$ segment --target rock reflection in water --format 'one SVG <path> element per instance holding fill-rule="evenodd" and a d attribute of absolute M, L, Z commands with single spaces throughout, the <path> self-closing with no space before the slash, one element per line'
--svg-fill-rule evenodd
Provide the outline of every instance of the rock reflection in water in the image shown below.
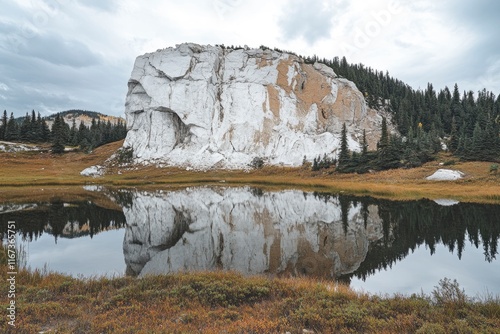
<path fill-rule="evenodd" d="M 383 238 L 383 229 L 377 206 L 358 203 L 336 196 L 317 196 L 292 189 L 279 192 L 265 192 L 250 188 L 208 188 L 192 188 L 168 192 L 137 192 L 133 194 L 130 204 L 124 207 L 127 227 L 123 246 L 128 275 L 140 275 L 214 269 L 233 270 L 246 274 L 268 273 L 282 275 L 309 275 L 319 277 L 336 277 L 356 271 L 367 255 L 370 244 Z"/>

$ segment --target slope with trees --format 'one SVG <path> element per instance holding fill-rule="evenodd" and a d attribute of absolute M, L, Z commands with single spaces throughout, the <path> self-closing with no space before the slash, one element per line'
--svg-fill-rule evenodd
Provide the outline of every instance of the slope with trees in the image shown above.
<path fill-rule="evenodd" d="M 63 113 L 59 113 L 50 117 L 51 127 L 50 129 L 45 118 L 43 118 L 33 110 L 31 114 L 27 113 L 20 121 L 15 119 L 13 113 L 7 118 L 7 111 L 4 110 L 0 127 L 0 140 L 33 143 L 52 143 L 51 149 L 55 153 L 60 153 L 64 152 L 65 146 L 77 146 L 84 151 L 89 151 L 95 148 L 108 143 L 124 139 L 126 135 L 127 130 L 124 122 L 120 119 L 113 125 L 110 119 L 106 121 L 101 121 L 102 114 L 80 111 L 92 119 L 90 126 L 86 126 L 82 120 L 78 125 L 73 117 L 73 123 L 71 127 L 64 121 L 64 116 L 71 111 Z"/>

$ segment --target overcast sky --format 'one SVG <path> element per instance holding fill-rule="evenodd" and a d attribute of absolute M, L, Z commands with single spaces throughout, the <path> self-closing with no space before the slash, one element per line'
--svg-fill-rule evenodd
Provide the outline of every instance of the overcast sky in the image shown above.
<path fill-rule="evenodd" d="M 430 81 L 437 90 L 458 83 L 461 90 L 477 91 L 484 88 L 500 95 L 500 2 L 493 0 L 416 0 L 412 1 L 394 0 L 272 0 L 153 0 L 143 1 L 121 0 L 0 0 L 0 107 L 19 116 L 34 109 L 44 115 L 69 109 L 83 109 L 118 115 L 123 115 L 127 82 L 137 55 L 185 42 L 204 44 L 247 45 L 254 48 L 263 45 L 293 51 L 302 55 L 316 55 L 330 59 L 336 56 L 346 56 L 349 62 L 364 64 L 386 72 L 416 88 L 425 88 Z"/>

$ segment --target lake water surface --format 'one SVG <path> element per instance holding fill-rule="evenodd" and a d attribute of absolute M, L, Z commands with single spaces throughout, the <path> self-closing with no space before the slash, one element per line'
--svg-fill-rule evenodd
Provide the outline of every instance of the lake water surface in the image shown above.
<path fill-rule="evenodd" d="M 47 269 L 85 277 L 100 275 L 118 276 L 125 275 L 137 276 L 184 271 L 215 270 L 232 270 L 248 275 L 260 274 L 290 277 L 308 276 L 345 282 L 355 289 L 376 293 L 430 293 L 442 277 L 455 278 L 470 296 L 489 293 L 500 294 L 500 267 L 497 259 L 500 234 L 500 205 L 458 203 L 450 200 L 434 201 L 426 200 L 405 202 L 294 190 L 271 192 L 249 187 L 196 187 L 177 190 L 149 191 L 92 189 L 106 198 L 110 205 L 89 201 L 0 204 L 0 227 L 5 233 L 8 221 L 15 221 L 18 229 L 18 243 L 26 253 L 25 262 L 32 269 Z"/>

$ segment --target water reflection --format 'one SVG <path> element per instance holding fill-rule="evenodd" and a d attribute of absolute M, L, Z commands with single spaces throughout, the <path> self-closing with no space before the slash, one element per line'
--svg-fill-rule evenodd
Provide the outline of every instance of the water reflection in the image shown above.
<path fill-rule="evenodd" d="M 223 269 L 238 271 L 247 274 L 271 273 L 281 275 L 308 275 L 341 279 L 348 283 L 352 277 L 364 279 L 382 269 L 387 269 L 424 244 L 432 255 L 437 244 L 443 244 L 460 258 L 466 242 L 484 249 L 484 258 L 477 261 L 494 261 L 498 251 L 500 206 L 456 203 L 425 201 L 403 202 L 296 191 L 266 192 L 250 188 L 191 188 L 169 192 L 135 192 L 124 209 L 127 225 L 123 247 L 128 275 L 141 275 L 182 271 Z"/>
<path fill-rule="evenodd" d="M 24 241 L 35 241 L 45 233 L 52 235 L 57 243 L 57 238 L 76 238 L 86 236 L 91 237 L 98 233 L 108 230 L 121 228 L 125 226 L 125 218 L 122 212 L 118 210 L 101 207 L 90 201 L 79 201 L 65 202 L 56 200 L 49 202 L 30 203 L 24 204 L 6 204 L 0 205 L 0 231 L 5 236 L 7 231 L 8 221 L 15 221 L 18 233 Z"/>
<path fill-rule="evenodd" d="M 128 275 L 142 275 L 182 271 L 222 269 L 238 271 L 247 274 L 269 273 L 297 275 L 302 274 L 326 277 L 336 277 L 356 271 L 365 258 L 371 243 L 380 240 L 383 236 L 382 222 L 377 207 L 368 203 L 355 202 L 346 197 L 330 196 L 317 196 L 294 190 L 275 192 L 265 192 L 249 188 L 192 188 L 183 190 L 161 193 L 135 193 L 129 206 L 124 208 L 127 224 L 124 243 L 124 252 Z"/>
<path fill-rule="evenodd" d="M 496 264 L 500 234 L 500 205 L 469 204 L 446 200 L 392 201 L 363 197 L 302 192 L 297 190 L 269 192 L 254 188 L 198 187 L 169 191 L 96 190 L 93 196 L 106 198 L 108 206 L 89 201 L 55 201 L 44 203 L 0 205 L 0 231 L 6 233 L 7 221 L 15 221 L 22 239 L 35 242 L 44 234 L 58 240 L 83 240 L 105 231 L 124 227 L 124 233 L 111 239 L 119 260 L 123 254 L 127 274 L 132 276 L 183 271 L 208 270 L 233 270 L 248 274 L 266 274 L 286 276 L 306 275 L 341 280 L 348 283 L 366 279 L 384 271 L 388 271 L 406 258 L 426 264 L 419 271 L 440 267 L 443 257 L 433 256 L 434 252 L 445 248 L 458 260 L 466 253 L 468 260 L 460 262 L 456 277 L 460 282 L 459 272 L 467 272 L 469 280 L 483 284 L 482 270 L 486 267 L 491 279 L 500 278 L 500 270 Z M 117 257 L 101 256 L 111 252 L 95 243 L 86 247 L 86 252 L 96 252 L 104 269 L 116 265 Z M 67 253 L 51 249 L 51 253 L 61 257 Z M 496 293 L 498 288 L 487 283 L 488 290 Z M 405 271 L 405 275 L 416 276 Z"/>

